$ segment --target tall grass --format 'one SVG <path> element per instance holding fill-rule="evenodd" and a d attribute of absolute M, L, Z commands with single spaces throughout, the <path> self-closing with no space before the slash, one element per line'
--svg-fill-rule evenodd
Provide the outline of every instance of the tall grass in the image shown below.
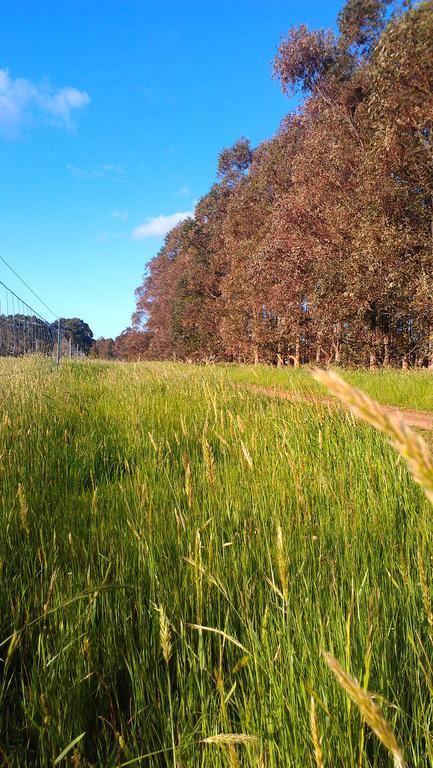
<path fill-rule="evenodd" d="M 328 650 L 349 675 L 371 691 L 410 766 L 429 766 L 433 760 L 432 713 L 432 511 L 403 462 L 380 434 L 346 414 L 318 404 L 282 402 L 233 385 L 237 378 L 231 369 L 152 364 L 66 363 L 58 370 L 44 359 L 0 362 L 0 457 L 2 535 L 0 539 L 0 755 L 5 765 L 18 766 L 216 766 L 342 766 L 356 768 L 391 766 L 394 758 L 365 725 L 360 713 L 335 682 L 321 651 Z"/>
<path fill-rule="evenodd" d="M 380 369 L 371 371 L 363 369 L 342 371 L 343 378 L 353 386 L 359 388 L 384 405 L 395 406 L 399 408 L 409 408 L 417 410 L 433 411 L 433 400 L 432 371 L 425 369 L 412 370 Z M 258 387 L 276 388 L 282 391 L 293 391 L 316 396 L 325 394 L 323 388 L 313 382 L 308 372 L 304 369 L 283 368 L 279 369 L 274 367 L 265 365 L 253 366 L 227 365 L 225 370 L 232 380 L 242 384 L 249 384 Z"/>

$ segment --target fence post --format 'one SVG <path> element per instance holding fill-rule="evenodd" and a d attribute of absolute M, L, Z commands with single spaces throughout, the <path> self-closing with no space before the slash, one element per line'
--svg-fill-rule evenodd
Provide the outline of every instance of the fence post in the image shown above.
<path fill-rule="evenodd" d="M 58 366 L 60 362 L 61 352 L 61 321 L 62 320 L 58 319 L 57 338 L 57 358 L 56 360 Z"/>

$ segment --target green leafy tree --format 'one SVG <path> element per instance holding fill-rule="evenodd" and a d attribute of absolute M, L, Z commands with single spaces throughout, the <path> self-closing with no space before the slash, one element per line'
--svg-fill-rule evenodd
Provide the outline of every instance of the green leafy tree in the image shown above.
<path fill-rule="evenodd" d="M 93 333 L 88 324 L 81 319 L 77 318 L 61 318 L 61 327 L 64 337 L 74 345 L 77 345 L 80 350 L 86 354 L 88 354 L 94 342 Z"/>

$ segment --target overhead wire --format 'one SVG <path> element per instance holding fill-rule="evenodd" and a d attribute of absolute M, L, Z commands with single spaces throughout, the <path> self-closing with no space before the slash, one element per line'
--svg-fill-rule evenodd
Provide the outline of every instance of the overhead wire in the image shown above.
<path fill-rule="evenodd" d="M 58 321 L 59 317 L 46 303 L 28 284 L 16 271 L 7 261 L 5 258 L 0 255 L 0 259 L 11 271 L 25 286 L 41 303 Z M 1 284 L 4 285 L 4 283 Z"/>
<path fill-rule="evenodd" d="M 0 284 L 22 304 L 32 311 L 35 316 L 39 317 L 43 322 L 48 323 L 48 322 L 40 313 L 35 310 L 18 296 L 15 292 L 10 289 L 4 282 L 0 280 Z M 1 260 L 1 255 L 0 258 Z"/>

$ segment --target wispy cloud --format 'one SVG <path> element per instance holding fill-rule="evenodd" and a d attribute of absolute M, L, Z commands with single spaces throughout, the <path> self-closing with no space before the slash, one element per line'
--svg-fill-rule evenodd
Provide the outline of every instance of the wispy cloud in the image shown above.
<path fill-rule="evenodd" d="M 122 220 L 124 221 L 127 220 L 129 215 L 127 210 L 115 209 L 111 212 L 111 216 L 113 219 Z"/>
<path fill-rule="evenodd" d="M 194 215 L 192 211 L 188 211 L 184 212 L 179 212 L 166 216 L 162 215 L 152 218 L 147 219 L 146 222 L 134 229 L 132 234 L 134 239 L 144 239 L 150 237 L 161 237 L 165 235 L 175 226 L 180 222 Z"/>
<path fill-rule="evenodd" d="M 129 238 L 129 232 L 114 232 L 110 233 L 105 231 L 99 233 L 96 238 L 98 241 L 119 240 L 125 240 Z"/>
<path fill-rule="evenodd" d="M 90 96 L 85 92 L 69 86 L 61 88 L 54 88 L 46 78 L 40 83 L 34 83 L 29 80 L 21 78 L 12 79 L 7 69 L 0 69 L 0 133 L 7 137 L 12 137 L 18 134 L 23 127 L 48 124 L 65 127 L 71 127 L 71 113 L 75 110 L 81 109 L 90 103 Z"/>
<path fill-rule="evenodd" d="M 68 162 L 67 169 L 72 177 L 84 180 L 91 180 L 105 178 L 108 176 L 119 178 L 125 175 L 125 170 L 122 166 L 109 163 L 100 164 L 92 168 L 82 168 Z"/>
<path fill-rule="evenodd" d="M 186 185 L 184 185 L 180 187 L 177 193 L 179 197 L 189 197 L 191 193 L 191 192 L 190 188 Z"/>

